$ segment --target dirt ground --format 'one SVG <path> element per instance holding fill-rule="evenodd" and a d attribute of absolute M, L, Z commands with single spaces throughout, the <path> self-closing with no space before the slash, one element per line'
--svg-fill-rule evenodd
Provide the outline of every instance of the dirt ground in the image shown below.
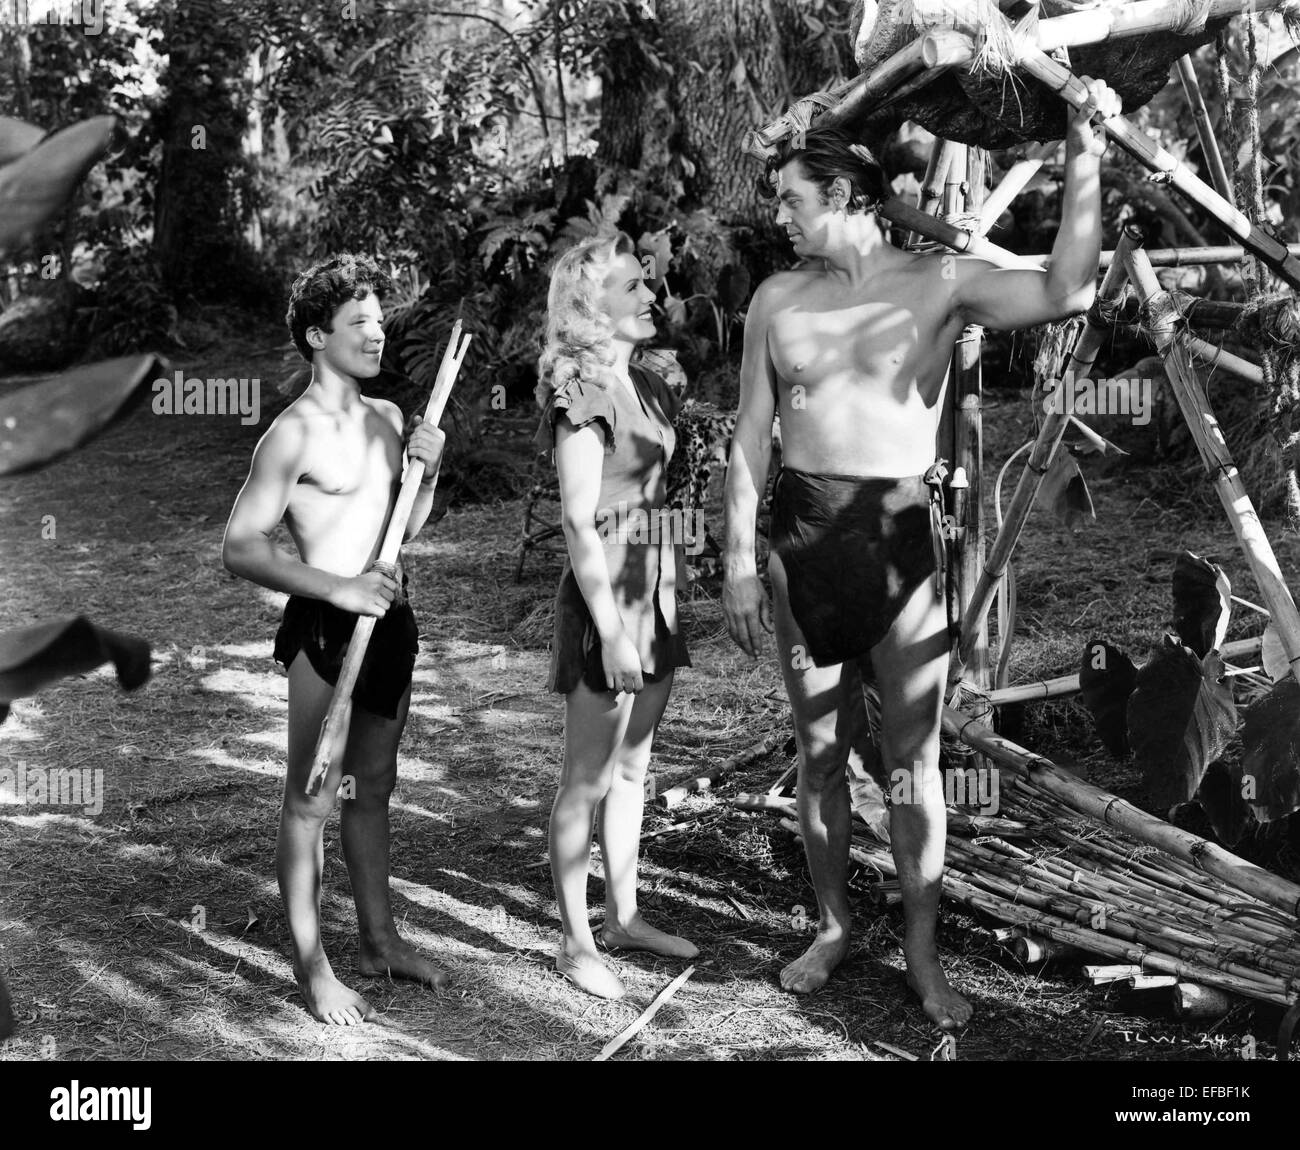
<path fill-rule="evenodd" d="M 0 1048 L 0 1059 L 588 1059 L 638 1015 L 680 967 L 645 955 L 613 960 L 631 994 L 618 1004 L 588 999 L 550 972 L 558 924 L 545 859 L 546 822 L 561 755 L 562 703 L 544 690 L 549 607 L 559 560 L 537 555 L 514 584 L 521 501 L 455 509 L 406 550 L 423 638 L 392 812 L 394 904 L 406 935 L 451 969 L 453 989 L 438 993 L 384 981 L 356 981 L 382 1014 L 378 1024 L 338 1031 L 312 1022 L 294 987 L 272 863 L 285 740 L 286 678 L 269 656 L 283 598 L 231 577 L 220 564 L 221 531 L 260 429 L 230 417 L 157 417 L 147 404 L 77 455 L 39 474 L 0 482 L 0 542 L 5 562 L 0 627 L 77 613 L 152 642 L 154 678 L 136 695 L 121 694 L 107 669 L 18 703 L 0 733 L 0 767 L 103 769 L 105 803 L 99 815 L 66 808 L 0 807 L 0 964 L 13 990 L 20 1032 Z M 791 761 L 780 749 L 670 815 L 648 812 L 647 831 L 684 826 L 646 840 L 640 877 L 646 915 L 702 945 L 694 976 L 618 1059 L 892 1059 L 887 1045 L 927 1060 L 939 1040 L 903 990 L 900 909 L 877 910 L 854 878 L 858 931 L 850 958 L 826 991 L 802 1000 L 781 993 L 775 974 L 808 943 L 816 910 L 801 851 L 771 816 L 731 810 L 727 795 L 766 788 Z M 1088 464 L 1098 521 L 1076 536 L 1036 512 L 1019 567 L 1020 627 L 1013 682 L 1074 670 L 1085 639 L 1106 636 L 1141 661 L 1166 625 L 1169 565 L 1150 553 L 1183 547 L 1217 556 L 1245 598 L 1258 596 L 1209 486 L 1190 488 L 1170 470 L 1128 469 L 1104 476 Z M 957 1054 L 967 1060 L 1236 1059 L 1240 1036 L 1254 1034 L 1268 1057 L 1277 1013 L 1245 1004 L 1213 1027 L 1180 1026 L 1150 997 L 1091 987 L 1076 968 L 1022 971 L 994 942 L 990 923 L 946 903 L 940 931 L 945 961 L 979 1011 Z M 701 589 L 684 609 L 696 667 L 680 676 L 659 739 L 654 769 L 661 789 L 789 727 L 776 666 L 746 661 L 726 638 L 716 594 Z M 1104 754 L 1077 702 L 1043 704 L 1028 711 L 1021 740 L 1127 797 L 1142 798 L 1134 768 Z M 175 361 L 187 374 L 260 377 L 265 424 L 283 402 L 272 385 L 284 375 L 278 332 L 270 328 Z M 334 820 L 327 830 L 323 927 L 327 950 L 345 978 L 357 954 L 353 911 Z M 985 413 L 991 471 L 1024 439 L 1031 423 L 1026 399 L 993 392 Z M 1295 878 L 1295 847 L 1277 835 L 1238 848 Z M 1300 544 L 1278 524 L 1268 524 L 1285 571 L 1300 571 Z M 1258 617 L 1242 611 L 1230 637 L 1259 633 Z M 590 888 L 593 918 L 600 918 L 599 855 Z"/>

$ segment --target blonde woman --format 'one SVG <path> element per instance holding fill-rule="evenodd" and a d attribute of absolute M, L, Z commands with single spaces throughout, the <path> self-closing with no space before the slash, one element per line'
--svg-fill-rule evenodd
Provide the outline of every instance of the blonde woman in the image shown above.
<path fill-rule="evenodd" d="M 691 665 L 678 626 L 675 597 L 681 539 L 675 539 L 665 512 L 667 467 L 675 447 L 676 399 L 660 377 L 631 361 L 634 347 L 656 335 L 650 307 L 654 299 L 628 236 L 613 232 L 585 240 L 558 259 L 550 283 L 545 351 L 540 356 L 538 398 L 544 411 L 537 439 L 540 448 L 554 448 L 568 557 L 557 594 L 550 686 L 566 698 L 564 763 L 550 822 L 550 858 L 563 932 L 555 968 L 582 989 L 601 998 L 620 998 L 625 988 L 600 958 L 588 919 L 587 882 L 592 826 L 596 816 L 605 875 L 605 919 L 600 938 L 604 946 L 688 959 L 699 953 L 691 943 L 647 925 L 637 909 L 636 875 L 646 776 L 654 735 L 667 703 L 676 667 Z"/>

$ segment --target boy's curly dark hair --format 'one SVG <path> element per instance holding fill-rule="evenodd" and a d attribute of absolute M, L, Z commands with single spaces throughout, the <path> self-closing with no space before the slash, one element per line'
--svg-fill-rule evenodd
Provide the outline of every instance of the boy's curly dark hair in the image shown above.
<path fill-rule="evenodd" d="M 318 262 L 299 275 L 293 283 L 286 320 L 294 345 L 308 363 L 312 362 L 313 350 L 306 341 L 306 331 L 313 326 L 330 333 L 334 314 L 350 299 L 361 300 L 373 292 L 381 301 L 391 290 L 391 279 L 369 256 L 341 253 Z"/>
<path fill-rule="evenodd" d="M 892 194 L 889 177 L 874 155 L 848 132 L 840 128 L 812 126 L 800 137 L 788 137 L 779 143 L 775 152 L 767 157 L 765 171 L 758 184 L 760 193 L 769 199 L 776 195 L 776 174 L 788 163 L 798 159 L 807 178 L 818 186 L 823 203 L 828 202 L 830 189 L 835 179 L 842 176 L 850 182 L 851 190 L 848 207 L 849 211 L 864 211 L 873 209 Z"/>

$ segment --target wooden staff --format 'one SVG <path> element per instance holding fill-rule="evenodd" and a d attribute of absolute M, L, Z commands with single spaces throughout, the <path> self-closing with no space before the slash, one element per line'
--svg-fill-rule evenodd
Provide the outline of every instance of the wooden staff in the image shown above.
<path fill-rule="evenodd" d="M 1161 288 L 1141 249 L 1134 247 L 1126 259 L 1132 281 L 1149 309 L 1151 335 L 1164 361 L 1169 380 L 1182 413 L 1252 571 L 1284 649 L 1291 673 L 1300 683 L 1300 614 L 1254 507 L 1244 487 L 1206 393 L 1192 365 L 1188 346 L 1178 333 L 1177 314 L 1168 293 Z"/>
<path fill-rule="evenodd" d="M 311 797 L 318 793 L 328 770 L 333 754 L 347 720 L 351 698 L 377 617 L 361 614 L 357 619 L 342 667 L 318 739 L 305 792 Z M 375 566 L 394 571 L 406 528 L 425 470 L 424 462 L 412 459 L 408 465 L 396 503 L 393 509 Z M 436 426 L 440 420 L 472 336 L 466 335 L 461 342 L 462 321 L 456 320 L 439 368 L 424 419 Z"/>
<path fill-rule="evenodd" d="M 1103 120 L 1101 126 L 1106 135 L 1154 173 L 1165 178 L 1185 196 L 1212 217 L 1291 285 L 1300 289 L 1300 260 L 1290 254 L 1286 246 L 1254 225 L 1243 213 L 1189 171 L 1187 167 L 1120 115 Z M 1077 110 L 1089 105 L 1090 97 L 1086 86 L 1067 68 L 1037 49 L 1025 48 L 1018 62 L 1020 66 L 1055 92 Z"/>

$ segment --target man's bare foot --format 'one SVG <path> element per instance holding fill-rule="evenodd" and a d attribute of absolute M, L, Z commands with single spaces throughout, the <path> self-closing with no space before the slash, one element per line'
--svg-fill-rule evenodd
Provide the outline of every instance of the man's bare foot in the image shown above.
<path fill-rule="evenodd" d="M 375 1012 L 366 1000 L 337 980 L 327 960 L 323 960 L 305 973 L 295 970 L 297 984 L 309 1011 L 319 1021 L 334 1026 L 352 1026 L 371 1019 Z"/>
<path fill-rule="evenodd" d="M 616 1000 L 624 996 L 625 990 L 620 980 L 601 960 L 595 952 L 573 948 L 566 940 L 556 954 L 555 967 L 558 972 L 585 992 L 604 999 Z"/>
<path fill-rule="evenodd" d="M 973 1014 L 973 1008 L 967 1000 L 951 988 L 936 956 L 923 959 L 908 959 L 907 984 L 920 1001 L 924 1012 L 938 1028 L 948 1032 L 959 1031 L 966 1026 Z"/>
<path fill-rule="evenodd" d="M 691 959 L 699 954 L 698 948 L 685 939 L 666 933 L 650 926 L 637 914 L 623 927 L 610 925 L 608 920 L 600 935 L 603 944 L 612 949 L 637 950 L 646 951 L 670 958 Z"/>
<path fill-rule="evenodd" d="M 849 948 L 848 932 L 836 931 L 819 932 L 815 940 L 802 956 L 785 967 L 780 974 L 780 984 L 784 990 L 797 994 L 810 994 L 822 988 L 838 965 L 844 960 Z"/>
<path fill-rule="evenodd" d="M 362 944 L 358 965 L 359 972 L 368 977 L 385 977 L 410 980 L 438 989 L 446 987 L 451 979 L 444 970 L 427 960 L 417 951 L 399 938 L 394 943 L 381 948 L 371 947 Z"/>

